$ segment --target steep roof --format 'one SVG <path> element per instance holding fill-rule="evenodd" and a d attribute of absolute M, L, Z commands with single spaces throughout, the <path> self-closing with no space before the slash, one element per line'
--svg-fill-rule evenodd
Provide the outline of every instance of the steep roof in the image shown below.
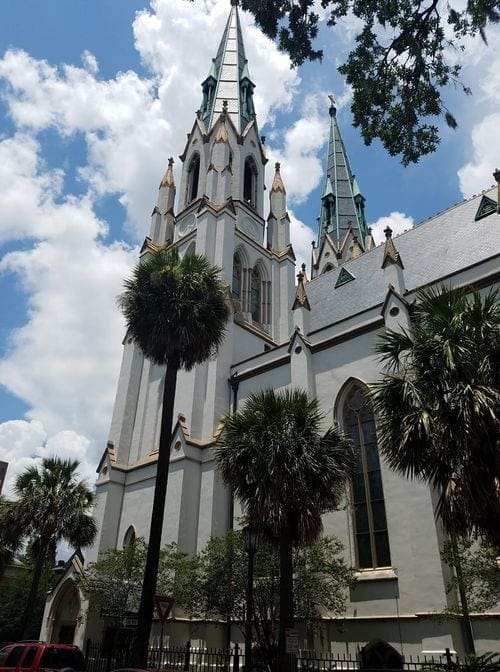
<path fill-rule="evenodd" d="M 491 271 L 496 264 L 497 271 L 500 252 L 500 217 L 494 213 L 475 221 L 476 214 L 483 195 L 480 194 L 441 213 L 417 225 L 395 238 L 397 249 L 404 262 L 404 278 L 407 291 L 411 292 L 424 285 L 442 281 L 491 258 Z M 311 309 L 309 330 L 313 331 L 347 318 L 381 304 L 384 300 L 388 287 L 387 277 L 382 268 L 385 252 L 385 245 L 380 245 L 355 259 L 348 261 L 339 269 L 317 276 L 308 283 L 307 292 Z M 343 268 L 347 270 L 355 279 L 337 286 L 336 282 Z M 489 198 L 496 200 L 496 188 L 485 192 Z"/>
<path fill-rule="evenodd" d="M 200 114 L 207 130 L 211 129 L 224 106 L 224 101 L 227 101 L 227 111 L 238 132 L 242 132 L 249 121 L 254 117 L 253 98 L 254 85 L 249 74 L 238 10 L 237 3 L 233 1 L 226 25 L 216 56 L 212 63 L 208 77 L 202 84 L 204 96 Z"/>

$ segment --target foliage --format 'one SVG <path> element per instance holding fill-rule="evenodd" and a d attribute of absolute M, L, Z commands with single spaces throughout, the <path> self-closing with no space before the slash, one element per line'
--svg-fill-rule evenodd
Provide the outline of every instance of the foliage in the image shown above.
<path fill-rule="evenodd" d="M 15 641 L 21 639 L 23 632 L 22 624 L 25 606 L 29 596 L 29 591 L 33 573 L 33 562 L 28 551 L 19 557 L 19 564 L 9 567 L 0 581 L 0 641 Z M 52 587 L 56 579 L 53 572 L 53 563 L 50 559 L 44 565 L 37 593 L 30 607 L 32 615 L 26 637 L 36 639 L 39 635 L 47 593 Z"/>
<path fill-rule="evenodd" d="M 16 510 L 15 503 L 8 500 L 0 494 L 0 579 L 2 578 L 9 562 L 13 559 L 16 552 L 20 546 L 22 535 L 22 530 L 18 519 L 16 516 Z"/>
<path fill-rule="evenodd" d="M 23 631 L 31 617 L 30 606 L 37 595 L 45 561 L 54 561 L 57 545 L 63 540 L 74 549 L 89 546 L 94 540 L 97 529 L 96 524 L 90 513 L 93 502 L 93 495 L 84 482 L 76 480 L 76 473 L 79 465 L 77 461 L 50 457 L 43 459 L 40 468 L 31 465 L 15 478 L 14 491 L 17 498 L 15 504 L 15 517 L 24 538 L 29 538 L 30 542 L 29 550 L 34 564 L 29 595 L 26 601 L 23 619 Z"/>
<path fill-rule="evenodd" d="M 135 267 L 132 278 L 125 281 L 125 291 L 118 300 L 124 314 L 129 332 L 147 358 L 159 365 L 175 362 L 178 367 L 188 370 L 212 357 L 223 341 L 228 313 L 225 288 L 219 277 L 219 269 L 212 266 L 204 256 L 189 253 L 180 259 L 177 249 L 167 251 L 159 250 Z"/>
<path fill-rule="evenodd" d="M 500 568 L 497 561 L 498 549 L 484 541 L 479 543 L 469 538 L 457 538 L 454 545 L 450 540 L 445 542 L 441 556 L 443 561 L 450 566 L 454 566 L 458 555 L 461 583 L 467 597 L 468 607 L 471 612 L 483 612 L 492 608 L 500 603 Z M 458 576 L 454 575 L 447 586 L 447 593 L 457 591 L 459 581 Z M 458 605 L 450 607 L 446 610 L 447 614 L 461 615 L 462 611 Z"/>
<path fill-rule="evenodd" d="M 158 251 L 147 257 L 135 267 L 132 278 L 125 281 L 125 291 L 118 300 L 126 319 L 128 332 L 141 349 L 145 357 L 159 365 L 166 365 L 163 390 L 160 433 L 154 495 L 150 526 L 150 531 L 139 611 L 139 626 L 134 652 L 135 667 L 146 667 L 147 651 L 152 619 L 152 606 L 160 558 L 160 535 L 156 532 L 162 529 L 167 490 L 177 374 L 179 369 L 189 370 L 213 356 L 223 341 L 229 310 L 226 300 L 226 289 L 219 276 L 219 269 L 212 267 L 204 256 L 186 253 L 181 259 L 177 249 Z"/>
<path fill-rule="evenodd" d="M 147 550 L 147 545 L 142 537 L 122 549 L 110 549 L 97 561 L 88 565 L 80 579 L 83 590 L 91 599 L 94 608 L 98 609 L 103 617 L 111 618 L 119 625 L 128 612 L 137 612 L 140 600 Z M 194 572 L 191 568 L 193 563 L 184 552 L 180 551 L 174 542 L 161 549 L 158 573 L 157 590 L 159 594 L 175 596 L 177 606 L 184 607 L 190 603 Z"/>
<path fill-rule="evenodd" d="M 467 294 L 465 290 L 444 287 L 420 290 L 413 314 L 411 333 L 387 330 L 379 339 L 377 350 L 388 371 L 373 388 L 375 405 L 379 415 L 378 429 L 380 449 L 391 467 L 405 476 L 421 479 L 435 487 L 440 494 L 437 512 L 449 534 L 467 536 L 472 533 L 480 534 L 498 546 L 500 540 L 500 393 L 499 389 L 500 337 L 500 309 L 497 292 Z"/>
<path fill-rule="evenodd" d="M 287 390 L 277 393 L 272 389 L 250 395 L 238 412 L 224 419 L 225 426 L 214 452 L 216 462 L 225 483 L 231 487 L 235 496 L 244 504 L 250 524 L 272 543 L 279 543 L 280 618 L 279 625 L 279 649 L 282 667 L 286 665 L 286 628 L 293 627 L 294 618 L 293 587 L 293 547 L 308 546 L 318 539 L 322 530 L 322 514 L 339 506 L 344 495 L 346 484 L 354 468 L 354 453 L 352 443 L 335 428 L 330 428 L 323 434 L 322 430 L 323 414 L 316 399 L 309 399 L 306 392 L 301 390 Z"/>
<path fill-rule="evenodd" d="M 398 2 L 380 2 L 376 0 L 321 0 L 321 7 L 326 11 L 328 26 L 342 25 L 345 19 L 360 26 L 354 47 L 339 69 L 353 89 L 352 109 L 355 127 L 360 127 L 366 145 L 378 137 L 391 155 L 401 154 L 402 162 L 406 165 L 435 150 L 439 143 L 439 130 L 435 121 L 441 116 L 452 129 L 458 124 L 442 101 L 442 90 L 449 85 L 459 86 L 465 94 L 471 92 L 460 80 L 460 66 L 456 64 L 456 52 L 465 49 L 465 39 L 479 33 L 486 42 L 486 25 L 500 21 L 500 12 L 497 0 L 469 0 L 461 10 L 434 0 L 406 0 Z M 313 0 L 262 2 L 258 0 L 240 0 L 242 8 L 252 13 L 257 24 L 267 36 L 276 41 L 280 49 L 288 53 L 294 67 L 307 60 L 322 59 L 323 51 L 313 46 L 320 24 L 317 1 Z"/>
<path fill-rule="evenodd" d="M 428 668 L 424 667 L 423 670 L 428 670 L 428 672 L 432 669 L 436 672 L 500 672 L 500 656 L 496 653 L 486 653 L 481 655 L 469 654 L 456 662 L 453 661 L 449 664 L 435 664 Z"/>
<path fill-rule="evenodd" d="M 284 527 L 289 527 L 295 545 L 305 545 L 317 539 L 322 529 L 321 515 L 338 507 L 345 492 L 345 487 L 354 464 L 353 446 L 336 428 L 330 427 L 324 435 L 320 430 L 323 417 L 317 399 L 308 399 L 306 391 L 288 390 L 277 394 L 273 389 L 251 394 L 240 410 L 224 419 L 224 430 L 215 449 L 215 459 L 225 482 L 232 487 L 235 495 L 246 505 L 249 522 L 272 541 L 277 541 Z"/>
<path fill-rule="evenodd" d="M 244 549 L 242 532 L 232 530 L 222 537 L 212 537 L 199 555 L 192 587 L 194 600 L 191 605 L 192 615 L 203 618 L 223 618 L 227 621 L 245 622 L 245 595 L 248 565 L 248 556 Z M 322 537 L 309 547 L 295 549 L 293 557 L 294 588 L 293 599 L 295 615 L 311 630 L 319 626 L 321 615 L 328 611 L 331 616 L 342 615 L 345 609 L 348 588 L 353 580 L 353 571 L 347 567 L 342 557 L 343 547 L 337 537 Z M 255 556 L 254 610 L 253 617 L 256 640 L 259 649 L 271 656 L 277 647 L 277 625 L 279 621 L 279 554 L 275 545 L 260 543 Z"/>

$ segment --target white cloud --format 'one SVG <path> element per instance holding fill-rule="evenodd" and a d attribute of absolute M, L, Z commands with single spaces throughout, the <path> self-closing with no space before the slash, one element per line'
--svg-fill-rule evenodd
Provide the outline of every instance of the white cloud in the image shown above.
<path fill-rule="evenodd" d="M 310 95 L 305 98 L 302 111 L 302 116 L 285 131 L 280 148 L 271 142 L 268 153 L 271 161 L 279 161 L 281 165 L 281 172 L 290 203 L 301 203 L 306 199 L 313 189 L 317 187 L 323 175 L 324 168 L 322 150 L 328 138 L 328 130 L 329 116 L 325 113 L 326 107 L 326 96 Z M 273 143 L 277 137 L 273 136 Z"/>
<path fill-rule="evenodd" d="M 135 45 L 152 74 L 145 78 L 132 71 L 118 73 L 114 78 L 101 79 L 96 57 L 87 50 L 82 53 L 82 67 L 66 64 L 56 67 L 21 50 L 11 49 L 0 60 L 1 94 L 16 131 L 12 136 L 0 138 L 0 189 L 3 197 L 0 241 L 24 241 L 0 261 L 0 272 L 14 274 L 27 299 L 28 310 L 25 323 L 11 334 L 6 352 L 0 363 L 0 384 L 29 404 L 28 419 L 0 425 L 0 458 L 11 462 L 9 474 L 17 473 L 23 466 L 53 450 L 61 454 L 71 453 L 87 465 L 98 460 L 108 431 L 120 359 L 123 322 L 116 305 L 116 296 L 138 254 L 121 241 L 108 242 L 109 224 L 96 215 L 96 206 L 102 196 L 116 196 L 125 208 L 127 229 L 140 241 L 148 229 L 150 212 L 156 199 L 157 186 L 170 154 L 179 153 L 200 101 L 200 84 L 216 51 L 228 10 L 226 0 L 205 1 L 153 0 L 151 10 L 138 13 L 134 22 Z M 255 81 L 259 124 L 272 123 L 275 110 L 289 108 L 300 80 L 284 55 L 251 24 L 250 17 L 242 13 L 248 56 Z M 293 149 L 294 135 L 299 142 L 299 128 L 293 128 L 284 154 L 292 173 L 305 157 L 305 170 L 319 180 L 314 152 L 323 142 L 314 115 L 303 127 L 302 146 Z M 77 137 L 84 139 L 86 152 L 80 166 L 67 164 L 67 155 L 52 156 L 50 169 L 45 161 L 39 137 L 48 128 L 69 144 Z M 84 190 L 79 196 L 67 192 L 68 166 L 74 170 Z M 196 44 L 196 49 L 186 49 L 198 24 L 199 34 L 215 36 Z M 306 236 L 303 224 L 293 221 L 298 238 Z M 290 178 L 292 193 L 297 191 Z"/>
<path fill-rule="evenodd" d="M 16 476 L 31 466 L 38 466 L 45 457 L 55 456 L 79 461 L 78 478 L 86 481 L 88 485 L 92 486 L 95 480 L 95 464 L 88 461 L 89 439 L 72 431 L 66 431 L 60 432 L 49 438 L 42 423 L 38 421 L 13 420 L 8 422 L 0 423 L 0 454 L 9 464 L 3 492 L 8 498 L 14 495 L 13 486 Z"/>
<path fill-rule="evenodd" d="M 412 217 L 397 211 L 393 211 L 387 216 L 381 217 L 373 223 L 369 225 L 371 227 L 373 236 L 376 244 L 379 244 L 385 240 L 385 236 L 384 231 L 387 227 L 391 228 L 393 236 L 400 234 L 414 226 L 414 221 Z"/>
<path fill-rule="evenodd" d="M 466 101 L 471 110 L 473 123 L 467 148 L 470 159 L 458 171 L 459 183 L 463 196 L 467 198 L 489 187 L 494 181 L 492 174 L 496 168 L 500 167 L 500 115 L 498 111 L 500 104 L 500 26 L 487 26 L 488 46 L 478 38 L 467 41 L 466 61 L 464 60 L 463 80 L 467 82 L 472 82 L 473 96 Z"/>
<path fill-rule="evenodd" d="M 312 229 L 296 217 L 292 210 L 289 210 L 290 222 L 291 238 L 296 259 L 296 267 L 297 273 L 305 262 L 307 268 L 310 268 L 311 252 L 311 244 L 313 240 L 316 240 L 316 235 Z"/>

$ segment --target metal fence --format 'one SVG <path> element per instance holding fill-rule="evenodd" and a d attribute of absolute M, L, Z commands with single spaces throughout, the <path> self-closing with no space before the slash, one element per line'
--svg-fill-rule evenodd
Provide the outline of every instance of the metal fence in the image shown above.
<path fill-rule="evenodd" d="M 194 648 L 188 641 L 184 647 L 158 647 L 150 649 L 148 659 L 148 669 L 169 672 L 243 672 L 245 661 L 242 648 L 237 645 L 229 649 Z M 300 651 L 290 658 L 290 672 L 348 672 L 356 670 L 364 672 L 380 672 L 389 670 L 401 672 L 418 672 L 434 668 L 442 670 L 447 666 L 451 668 L 451 659 L 437 660 L 424 657 L 407 657 L 397 666 L 388 664 L 375 667 L 367 667 L 360 658 L 327 652 Z M 124 645 L 114 648 L 93 644 L 88 640 L 85 651 L 86 667 L 87 672 L 109 672 L 116 669 L 130 667 L 132 663 L 132 649 Z M 253 672 L 266 672 L 277 669 L 277 660 L 261 659 L 253 653 Z"/>

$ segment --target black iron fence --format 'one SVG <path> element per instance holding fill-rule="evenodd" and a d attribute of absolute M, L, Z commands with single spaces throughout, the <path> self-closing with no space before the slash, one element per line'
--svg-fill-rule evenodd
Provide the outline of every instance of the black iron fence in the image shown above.
<path fill-rule="evenodd" d="M 148 669 L 166 672 L 244 672 L 245 659 L 243 649 L 237 645 L 229 649 L 195 648 L 188 641 L 185 646 L 175 647 L 150 648 L 148 660 Z M 348 672 L 352 671 L 371 672 L 411 672 L 430 671 L 452 667 L 449 654 L 441 660 L 417 656 L 405 657 L 398 666 L 382 663 L 376 667 L 364 664 L 360 658 L 327 652 L 300 651 L 291 658 L 290 672 Z M 132 666 L 132 651 L 125 643 L 118 647 L 105 647 L 91 643 L 89 639 L 85 648 L 86 672 L 107 672 Z M 262 659 L 254 653 L 252 666 L 255 672 L 267 672 L 277 669 L 277 660 Z"/>

